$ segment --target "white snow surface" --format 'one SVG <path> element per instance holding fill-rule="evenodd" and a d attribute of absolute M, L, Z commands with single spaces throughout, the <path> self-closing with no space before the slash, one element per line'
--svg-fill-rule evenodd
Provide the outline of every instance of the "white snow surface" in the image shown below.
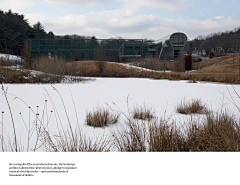
<path fill-rule="evenodd" d="M 21 57 L 13 55 L 7 54 L 1 54 L 0 52 L 0 58 L 4 58 L 3 59 L 8 61 L 9 60 L 14 62 L 17 61 L 17 62 L 21 62 L 22 58 L 21 60 Z"/>
<path fill-rule="evenodd" d="M 90 137 L 94 137 L 111 134 L 111 130 L 120 129 L 124 124 L 124 118 L 123 113 L 118 123 L 102 128 L 93 128 L 84 124 L 86 111 L 92 111 L 97 105 L 107 107 L 109 106 L 116 111 L 120 110 L 126 114 L 135 106 L 146 104 L 146 107 L 153 107 L 158 118 L 164 118 L 174 120 L 181 126 L 186 120 L 193 119 L 200 119 L 205 115 L 182 115 L 175 112 L 176 105 L 180 103 L 184 98 L 188 100 L 195 98 L 201 98 L 202 102 L 206 104 L 208 108 L 214 111 L 219 111 L 227 109 L 231 113 L 239 117 L 239 111 L 232 102 L 232 98 L 238 106 L 240 104 L 240 100 L 234 92 L 233 87 L 239 94 L 240 90 L 240 85 L 232 85 L 220 83 L 188 83 L 188 81 L 179 81 L 159 80 L 132 78 L 98 78 L 83 83 L 71 84 L 57 84 L 53 85 L 47 84 L 4 84 L 4 87 L 7 92 L 7 96 L 11 109 L 18 139 L 26 151 L 27 145 L 27 127 L 33 127 L 36 116 L 32 111 L 29 115 L 29 105 L 36 113 L 38 112 L 41 119 L 43 116 L 43 123 L 45 126 L 50 118 L 48 125 L 50 133 L 58 133 L 57 124 L 61 123 L 56 121 L 58 114 L 65 129 L 68 127 L 68 122 L 62 101 L 57 92 L 58 91 L 61 95 L 73 129 L 79 124 L 83 132 Z M 7 133 L 13 139 L 13 132 L 12 121 L 10 113 L 3 91 L 0 97 L 0 106 L 1 120 L 0 118 L 1 133 L 2 135 L 2 126 L 4 127 L 3 132 L 4 137 Z M 30 148 L 34 148 L 35 141 L 34 139 L 35 135 L 33 134 L 30 144 Z M 50 110 L 54 111 L 51 117 Z M 47 105 L 44 110 L 45 102 Z M 74 103 L 76 107 L 76 113 L 75 110 Z M 57 111 L 52 107 L 56 107 Z"/>
<path fill-rule="evenodd" d="M 145 71 L 149 71 L 152 72 L 152 71 L 161 73 L 164 72 L 164 71 L 160 71 L 148 69 L 146 68 L 140 67 L 133 65 L 130 63 L 116 63 L 123 66 L 124 66 L 128 69 L 134 68 L 137 69 Z M 171 70 L 165 70 L 166 73 L 167 72 L 171 72 Z M 113 61 L 112 63 L 114 63 Z"/>

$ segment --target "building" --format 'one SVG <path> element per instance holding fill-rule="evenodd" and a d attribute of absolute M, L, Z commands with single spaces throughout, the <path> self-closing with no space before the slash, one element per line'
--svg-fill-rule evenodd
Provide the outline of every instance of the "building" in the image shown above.
<path fill-rule="evenodd" d="M 142 39 L 28 39 L 27 42 L 31 45 L 32 51 L 32 56 L 36 58 L 43 55 L 59 56 L 67 59 L 72 60 L 74 55 L 78 54 L 80 60 L 90 60 L 97 59 L 101 54 L 101 58 L 105 58 L 107 60 L 116 60 L 116 56 L 128 58 L 142 58 L 150 56 L 162 60 L 172 60 L 176 59 L 184 48 L 187 42 L 187 36 L 183 33 L 178 32 L 173 34 L 158 41 L 151 43 L 144 43 Z"/>
<path fill-rule="evenodd" d="M 161 60 L 175 60 L 181 53 L 185 47 L 187 43 L 187 37 L 184 33 L 176 32 L 178 33 L 174 33 L 169 36 L 167 36 L 160 40 L 153 43 L 156 50 L 155 52 L 160 55 L 157 57 Z"/>

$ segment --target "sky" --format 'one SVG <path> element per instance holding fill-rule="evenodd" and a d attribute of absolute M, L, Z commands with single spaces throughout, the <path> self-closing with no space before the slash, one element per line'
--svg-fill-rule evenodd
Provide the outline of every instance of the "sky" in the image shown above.
<path fill-rule="evenodd" d="M 25 15 L 31 25 L 39 21 L 41 22 L 47 32 L 50 31 L 57 35 L 74 34 L 89 36 L 95 36 L 104 39 L 120 36 L 126 39 L 143 39 L 145 38 L 157 40 L 162 38 L 175 32 L 183 32 L 191 39 L 201 36 L 205 36 L 212 33 L 228 31 L 240 27 L 240 13 L 239 9 L 240 5 L 240 0 L 151 0 L 0 0 L 0 9 L 6 11 L 10 9 L 15 12 Z"/>

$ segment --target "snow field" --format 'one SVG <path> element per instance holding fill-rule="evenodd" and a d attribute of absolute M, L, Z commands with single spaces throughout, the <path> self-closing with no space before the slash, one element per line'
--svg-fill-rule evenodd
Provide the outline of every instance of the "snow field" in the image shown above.
<path fill-rule="evenodd" d="M 176 107 L 184 98 L 188 100 L 195 98 L 201 98 L 202 102 L 210 109 L 214 111 L 229 110 L 229 112 L 239 116 L 239 112 L 232 102 L 232 97 L 236 104 L 240 106 L 240 100 L 234 92 L 233 88 L 240 93 L 240 85 L 231 85 L 216 83 L 189 83 L 186 81 L 154 80 L 150 79 L 124 78 L 98 78 L 94 81 L 89 81 L 84 83 L 74 84 L 36 85 L 30 84 L 19 85 L 5 84 L 4 87 L 8 94 L 7 97 L 10 104 L 18 139 L 26 151 L 27 145 L 28 133 L 26 128 L 31 127 L 32 129 L 35 122 L 37 112 L 45 127 L 47 124 L 51 134 L 56 134 L 62 125 L 64 129 L 68 129 L 68 121 L 66 112 L 68 116 L 73 129 L 78 123 L 84 134 L 92 138 L 96 137 L 107 136 L 111 135 L 111 130 L 124 126 L 124 115 L 122 114 L 117 124 L 107 126 L 104 128 L 94 128 L 84 124 L 86 110 L 91 111 L 98 105 L 107 107 L 109 106 L 116 111 L 127 114 L 132 110 L 134 106 L 143 105 L 147 107 L 153 107 L 157 117 L 173 120 L 180 126 L 190 119 L 200 120 L 205 115 L 183 115 L 176 113 Z M 3 93 L 0 97 L 0 112 L 4 111 L 0 120 L 2 134 L 2 125 L 3 127 L 3 135 L 8 134 L 12 139 L 13 131 L 11 116 Z M 36 133 L 31 136 L 30 148 L 34 148 L 36 137 Z M 29 109 L 29 105 L 34 112 Z M 2 123 L 2 116 L 3 114 L 3 125 Z"/>

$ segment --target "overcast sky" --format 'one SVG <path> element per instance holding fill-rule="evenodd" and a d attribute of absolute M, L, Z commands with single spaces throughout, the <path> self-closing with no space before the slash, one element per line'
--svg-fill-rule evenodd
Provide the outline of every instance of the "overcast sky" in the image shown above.
<path fill-rule="evenodd" d="M 10 9 L 15 12 L 25 15 L 31 25 L 39 21 L 42 23 L 46 31 L 51 31 L 58 35 L 71 34 L 76 34 L 88 36 L 95 36 L 98 38 L 107 38 L 121 36 L 124 38 L 140 39 L 147 38 L 156 40 L 177 31 L 186 33 L 189 38 L 192 39 L 200 35 L 207 35 L 211 33 L 230 30 L 240 26 L 240 0 L 149 0 L 0 0 L 0 9 L 6 11 Z"/>

